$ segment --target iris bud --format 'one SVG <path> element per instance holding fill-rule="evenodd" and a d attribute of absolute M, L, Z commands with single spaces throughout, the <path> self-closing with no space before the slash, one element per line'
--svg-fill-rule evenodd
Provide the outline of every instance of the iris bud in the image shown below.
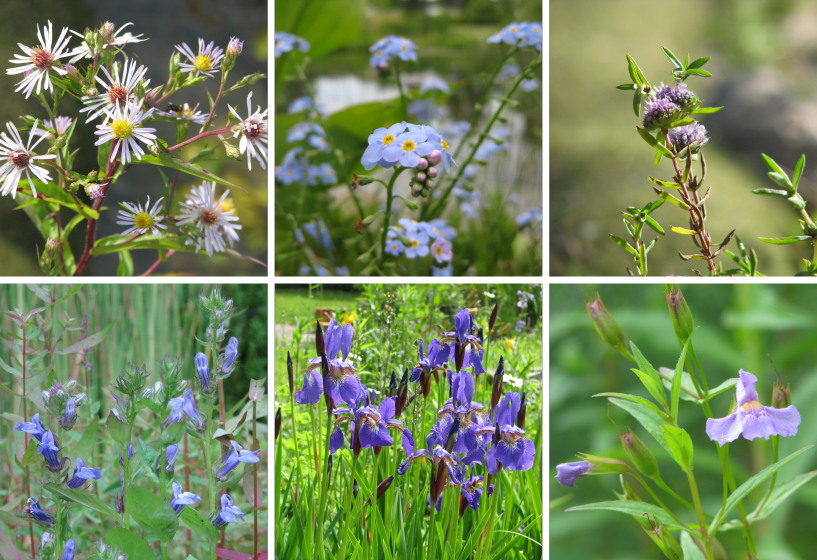
<path fill-rule="evenodd" d="M 294 392 L 294 379 L 293 364 L 291 356 L 289 350 L 287 353 L 287 369 L 289 389 L 291 394 Z"/>

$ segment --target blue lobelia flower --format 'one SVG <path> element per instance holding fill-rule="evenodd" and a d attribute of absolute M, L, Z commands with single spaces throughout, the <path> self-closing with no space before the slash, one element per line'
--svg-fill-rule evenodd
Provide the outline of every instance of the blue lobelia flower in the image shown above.
<path fill-rule="evenodd" d="M 427 135 L 422 133 L 406 132 L 396 137 L 392 143 L 383 149 L 382 156 L 387 162 L 398 163 L 404 167 L 416 167 L 420 161 L 422 156 L 428 156 L 434 149 L 433 144 L 427 141 Z"/>
<path fill-rule="evenodd" d="M 196 501 L 201 501 L 201 497 L 190 492 L 184 492 L 182 486 L 179 482 L 175 481 L 172 484 L 172 489 L 173 495 L 171 499 L 170 506 L 177 514 L 181 513 L 185 505 L 194 505 Z"/>
<path fill-rule="evenodd" d="M 521 403 L 519 393 L 511 392 L 506 394 L 497 407 L 495 414 L 495 423 L 500 429 L 498 441 L 488 452 L 486 459 L 488 464 L 488 472 L 495 475 L 498 470 L 497 462 L 501 463 L 504 468 L 511 470 L 526 471 L 532 467 L 536 451 L 534 443 L 523 435 L 526 431 L 515 426 Z"/>
<path fill-rule="evenodd" d="M 740 378 L 736 385 L 736 407 L 734 412 L 721 419 L 709 418 L 706 423 L 706 432 L 710 439 L 717 442 L 721 446 L 736 439 L 742 434 L 745 439 L 750 440 L 760 437 L 768 440 L 771 435 L 786 436 L 796 435 L 801 419 L 799 412 L 793 405 L 780 409 L 764 406 L 759 403 L 756 388 L 757 377 L 750 373 L 740 369 L 739 374 Z"/>
<path fill-rule="evenodd" d="M 166 472 L 170 473 L 174 472 L 174 464 L 178 454 L 178 444 L 168 445 L 165 452 L 166 466 Z M 155 468 L 158 472 L 161 467 L 161 457 L 159 456 L 156 460 Z"/>
<path fill-rule="evenodd" d="M 226 478 L 240 463 L 256 463 L 260 461 L 258 454 L 261 450 L 253 451 L 247 450 L 241 447 L 237 442 L 233 440 L 225 458 L 222 468 L 218 471 L 218 478 Z"/>
<path fill-rule="evenodd" d="M 65 402 L 65 405 L 63 414 L 60 418 L 60 426 L 66 430 L 70 430 L 75 424 L 78 417 L 76 413 L 76 404 L 73 398 L 69 395 Z"/>
<path fill-rule="evenodd" d="M 55 520 L 50 511 L 41 508 L 39 503 L 35 498 L 31 497 L 27 500 L 27 505 L 23 511 L 30 520 L 42 526 L 49 527 L 55 525 Z"/>
<path fill-rule="evenodd" d="M 46 432 L 43 424 L 39 418 L 39 412 L 33 415 L 32 422 L 18 422 L 18 426 L 14 428 L 17 431 L 21 431 L 30 434 L 38 441 L 42 442 L 42 439 Z"/>
<path fill-rule="evenodd" d="M 198 376 L 198 379 L 201 387 L 204 392 L 209 392 L 211 389 L 210 376 L 209 361 L 206 355 L 199 351 L 195 356 L 194 361 Z"/>
<path fill-rule="evenodd" d="M 575 479 L 585 477 L 590 468 L 590 465 L 588 461 L 581 461 L 577 462 L 565 463 L 557 465 L 557 473 L 556 478 L 560 485 L 576 488 Z"/>
<path fill-rule="evenodd" d="M 221 367 L 222 371 L 227 371 L 233 363 L 237 355 L 238 345 L 238 341 L 236 337 L 231 337 L 225 350 L 223 357 L 223 362 Z"/>
<path fill-rule="evenodd" d="M 82 487 L 89 479 L 99 480 L 102 476 L 98 468 L 92 468 L 86 467 L 82 459 L 77 457 L 75 467 L 72 479 L 68 483 L 68 487 L 74 489 Z"/>
<path fill-rule="evenodd" d="M 38 454 L 43 455 L 47 468 L 55 473 L 60 470 L 62 466 L 62 462 L 58 457 L 59 450 L 58 443 L 51 431 L 47 431 L 44 435 L 40 444 L 37 449 Z"/>
<path fill-rule="evenodd" d="M 172 407 L 170 414 L 166 421 L 168 425 L 182 421 L 182 415 L 186 416 L 189 421 L 193 423 L 196 428 L 203 426 L 203 422 L 197 410 L 195 400 L 191 389 L 187 389 L 183 397 L 178 397 L 171 399 L 168 404 Z"/>
<path fill-rule="evenodd" d="M 115 494 L 115 503 L 116 511 L 121 514 L 125 512 L 125 497 L 124 476 L 124 472 L 121 475 L 121 488 L 120 493 Z"/>
<path fill-rule="evenodd" d="M 63 550 L 63 554 L 60 560 L 74 560 L 75 554 L 75 543 L 74 539 L 68 539 L 65 544 L 65 546 Z"/>
<path fill-rule="evenodd" d="M 225 494 L 221 496 L 221 509 L 216 518 L 212 521 L 212 525 L 217 528 L 220 529 L 230 523 L 237 523 L 236 516 L 239 516 L 243 522 L 244 521 L 243 512 L 237 507 L 233 505 L 234 503 L 232 498 L 229 495 Z"/>
<path fill-rule="evenodd" d="M 388 128 L 377 128 L 368 138 L 368 146 L 361 159 L 361 163 L 366 170 L 371 170 L 378 164 L 385 168 L 391 168 L 396 162 L 389 162 L 383 159 L 383 150 L 392 144 L 398 136 L 406 130 L 406 123 L 404 121 L 393 125 Z"/>

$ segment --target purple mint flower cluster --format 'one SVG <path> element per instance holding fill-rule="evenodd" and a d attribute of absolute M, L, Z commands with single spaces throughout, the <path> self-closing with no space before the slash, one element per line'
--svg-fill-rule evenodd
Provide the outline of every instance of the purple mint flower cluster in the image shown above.
<path fill-rule="evenodd" d="M 698 97 L 692 92 L 687 89 L 687 85 L 684 83 L 677 83 L 672 86 L 664 86 L 660 87 L 656 94 L 656 98 L 661 99 L 667 99 L 679 107 L 684 108 L 699 102 Z"/>
<path fill-rule="evenodd" d="M 374 68 L 383 68 L 387 67 L 389 61 L 393 58 L 398 58 L 404 61 L 417 61 L 416 46 L 411 40 L 404 37 L 390 35 L 381 39 L 371 46 L 369 50 L 372 54 L 369 64 Z"/>
<path fill-rule="evenodd" d="M 707 132 L 704 126 L 696 122 L 688 125 L 671 129 L 668 134 L 669 140 L 678 152 L 688 147 L 694 152 L 708 142 Z"/>
<path fill-rule="evenodd" d="M 275 46 L 274 54 L 275 58 L 278 58 L 284 54 L 291 51 L 296 48 L 302 52 L 307 52 L 312 45 L 303 38 L 284 32 L 279 31 L 275 33 Z"/>
<path fill-rule="evenodd" d="M 541 52 L 543 39 L 541 22 L 515 22 L 508 25 L 499 32 L 489 37 L 487 43 L 503 43 L 517 46 L 521 48 L 532 47 Z"/>
<path fill-rule="evenodd" d="M 648 129 L 659 127 L 665 123 L 680 111 L 680 107 L 667 98 L 656 98 L 655 100 L 647 102 L 644 114 L 643 126 Z"/>

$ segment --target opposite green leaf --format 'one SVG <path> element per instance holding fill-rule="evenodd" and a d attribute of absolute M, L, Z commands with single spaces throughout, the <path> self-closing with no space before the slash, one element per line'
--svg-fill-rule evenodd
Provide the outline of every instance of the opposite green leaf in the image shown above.
<path fill-rule="evenodd" d="M 126 499 L 129 505 L 128 509 L 134 519 L 149 535 L 154 537 L 163 543 L 168 543 L 173 540 L 178 528 L 178 519 L 175 512 L 169 504 L 147 490 L 131 483 L 126 492 Z"/>

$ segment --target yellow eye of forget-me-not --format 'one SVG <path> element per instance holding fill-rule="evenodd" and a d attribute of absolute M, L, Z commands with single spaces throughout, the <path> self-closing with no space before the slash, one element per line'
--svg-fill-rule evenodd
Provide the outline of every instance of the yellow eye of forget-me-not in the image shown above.
<path fill-rule="evenodd" d="M 403 150 L 408 152 L 412 151 L 416 148 L 416 144 L 413 141 L 409 140 L 405 140 L 402 146 Z"/>

